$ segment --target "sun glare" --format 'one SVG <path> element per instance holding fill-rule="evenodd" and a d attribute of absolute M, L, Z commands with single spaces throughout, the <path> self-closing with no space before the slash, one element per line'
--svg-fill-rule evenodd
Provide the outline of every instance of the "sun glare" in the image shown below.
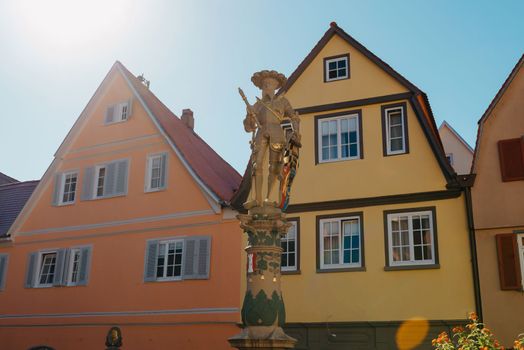
<path fill-rule="evenodd" d="M 85 50 L 100 49 L 109 41 L 116 38 L 125 31 L 127 25 L 129 25 L 132 6 L 130 6 L 131 1 L 119 0 L 17 0 L 12 2 L 12 8 L 19 31 L 23 34 L 26 43 L 47 54 L 59 54 L 66 50 L 77 50 L 81 48 Z"/>

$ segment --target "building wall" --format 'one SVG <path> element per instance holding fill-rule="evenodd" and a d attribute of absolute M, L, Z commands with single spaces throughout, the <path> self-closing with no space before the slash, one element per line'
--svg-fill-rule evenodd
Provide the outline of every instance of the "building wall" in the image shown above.
<path fill-rule="evenodd" d="M 524 327 L 521 316 L 524 312 L 524 295 L 522 291 L 512 290 L 501 290 L 500 284 L 495 236 L 502 233 L 512 233 L 524 230 L 524 201 L 524 181 L 502 182 L 497 142 L 501 140 L 521 137 L 524 133 L 524 120 L 521 115 L 524 108 L 524 75 L 521 68 L 491 113 L 485 120 L 478 142 L 478 147 L 476 151 L 475 167 L 476 179 L 472 191 L 473 208 L 476 232 L 476 240 L 479 259 L 479 265 L 484 321 L 506 345 L 511 345 L 518 334 L 524 332 Z"/>
<path fill-rule="evenodd" d="M 24 349 L 34 345 L 45 344 L 60 349 L 75 345 L 75 349 L 103 348 L 106 332 L 114 325 L 122 326 L 125 349 L 163 348 L 204 349 L 212 342 L 216 348 L 229 349 L 227 338 L 238 333 L 240 301 L 241 231 L 231 210 L 222 209 L 217 213 L 196 183 L 155 127 L 138 101 L 134 99 L 132 117 L 126 122 L 103 125 L 106 106 L 131 98 L 132 94 L 120 74 L 115 74 L 104 87 L 100 98 L 96 98 L 89 108 L 87 117 L 76 126 L 59 153 L 47 181 L 42 181 L 39 193 L 33 201 L 31 212 L 23 219 L 14 235 L 14 243 L 0 245 L 0 252 L 9 254 L 6 288 L 0 292 L 0 337 L 3 349 Z M 157 282 L 144 282 L 146 243 L 148 239 L 181 238 L 204 235 L 212 237 L 209 279 Z M 66 248 L 88 245 L 93 249 L 87 286 L 35 288 L 24 288 L 29 254 L 40 250 Z M 128 190 L 125 196 L 84 201 L 80 199 L 85 167 L 122 158 L 129 159 Z M 145 193 L 146 160 L 149 153 L 168 152 L 167 190 Z M 79 169 L 75 203 L 71 205 L 53 206 L 54 173 Z"/>
<path fill-rule="evenodd" d="M 471 170 L 471 165 L 473 157 L 473 152 L 465 146 L 461 140 L 445 125 L 439 128 L 439 134 L 443 144 L 446 155 L 452 154 L 452 165 L 454 170 L 459 174 L 469 174 Z"/>

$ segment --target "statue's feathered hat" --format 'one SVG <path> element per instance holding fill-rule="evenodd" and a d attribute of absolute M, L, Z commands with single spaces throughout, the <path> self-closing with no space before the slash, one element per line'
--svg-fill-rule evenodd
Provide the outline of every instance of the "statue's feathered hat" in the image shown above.
<path fill-rule="evenodd" d="M 263 80 L 267 78 L 272 78 L 279 82 L 279 86 L 276 88 L 279 89 L 284 86 L 287 81 L 287 78 L 282 74 L 276 71 L 272 70 L 264 70 L 254 73 L 251 79 L 254 85 L 261 89 Z"/>

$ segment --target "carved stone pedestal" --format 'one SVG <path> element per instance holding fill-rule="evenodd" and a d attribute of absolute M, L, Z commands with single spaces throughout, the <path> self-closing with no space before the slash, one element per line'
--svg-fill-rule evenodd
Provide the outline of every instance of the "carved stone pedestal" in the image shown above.
<path fill-rule="evenodd" d="M 286 234 L 289 225 L 280 209 L 270 206 L 265 207 L 256 207 L 250 210 L 248 215 L 238 215 L 241 226 L 248 235 L 248 245 L 246 249 L 248 261 L 247 276 L 247 287 L 242 309 L 242 317 L 243 329 L 241 333 L 229 339 L 230 345 L 238 349 L 289 349 L 294 347 L 296 340 L 286 335 L 281 327 L 285 324 L 285 309 L 281 289 L 281 272 L 280 267 L 282 250 L 281 245 L 281 237 Z"/>

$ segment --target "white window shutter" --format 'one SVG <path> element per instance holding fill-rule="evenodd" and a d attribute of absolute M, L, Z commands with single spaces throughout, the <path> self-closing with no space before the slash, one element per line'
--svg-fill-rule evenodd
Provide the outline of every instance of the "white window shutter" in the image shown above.
<path fill-rule="evenodd" d="M 162 154 L 161 159 L 161 165 L 160 184 L 160 188 L 165 188 L 166 186 L 167 168 L 167 154 Z"/>
<path fill-rule="evenodd" d="M 158 249 L 158 240 L 151 240 L 147 242 L 145 257 L 145 263 L 144 280 L 145 282 L 152 281 L 156 281 L 156 269 Z"/>
<path fill-rule="evenodd" d="M 87 285 L 88 282 L 90 269 L 91 259 L 92 251 L 91 253 L 92 248 L 90 247 L 84 247 L 81 249 L 80 258 L 80 263 L 78 275 L 78 281 L 77 285 Z"/>
<path fill-rule="evenodd" d="M 115 110 L 117 109 L 115 105 L 111 105 L 106 109 L 105 120 L 105 124 L 113 123 L 115 118 Z"/>
<path fill-rule="evenodd" d="M 61 286 L 64 272 L 65 257 L 66 253 L 66 249 L 61 249 L 57 251 L 57 255 L 55 265 L 54 275 L 53 282 L 53 286 Z"/>
<path fill-rule="evenodd" d="M 55 207 L 56 206 L 60 203 L 60 198 L 59 198 L 61 190 L 62 183 L 61 178 L 62 180 L 62 173 L 61 175 L 60 173 L 55 175 L 55 181 L 53 195 L 52 203 Z"/>
<path fill-rule="evenodd" d="M 116 162 L 116 168 L 117 168 L 115 180 L 116 183 L 115 188 L 115 193 L 116 195 L 120 195 L 127 194 L 128 170 L 128 166 L 129 162 L 126 158 L 126 160 L 123 160 Z"/>
<path fill-rule="evenodd" d="M 85 168 L 83 178 L 81 200 L 90 200 L 94 198 L 94 187 L 95 167 L 87 167 L 89 168 Z"/>
<path fill-rule="evenodd" d="M 0 254 L 0 291 L 3 290 L 4 290 L 6 282 L 7 272 L 8 255 L 6 254 Z"/>
<path fill-rule="evenodd" d="M 34 287 L 35 279 L 35 273 L 37 262 L 38 253 L 30 253 L 28 256 L 26 274 L 25 284 L 25 288 L 32 288 Z"/>

